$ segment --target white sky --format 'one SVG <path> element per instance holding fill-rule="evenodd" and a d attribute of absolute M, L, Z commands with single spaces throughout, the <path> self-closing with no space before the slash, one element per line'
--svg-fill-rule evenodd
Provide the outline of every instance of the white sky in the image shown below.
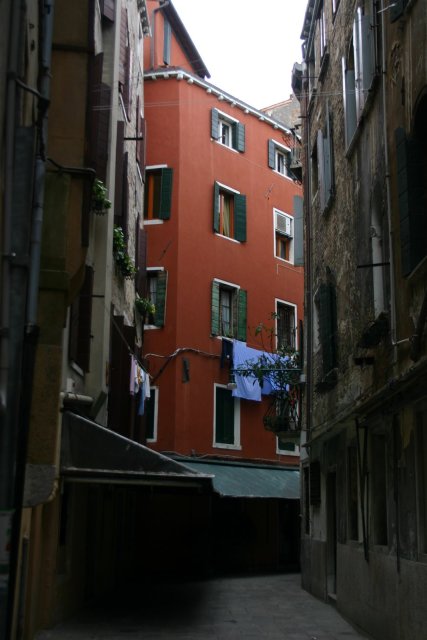
<path fill-rule="evenodd" d="M 291 74 L 294 62 L 302 62 L 300 34 L 302 30 L 307 0 L 171 0 L 211 75 L 209 82 L 256 108 L 263 108 L 288 99 L 292 92 L 291 85 Z"/>

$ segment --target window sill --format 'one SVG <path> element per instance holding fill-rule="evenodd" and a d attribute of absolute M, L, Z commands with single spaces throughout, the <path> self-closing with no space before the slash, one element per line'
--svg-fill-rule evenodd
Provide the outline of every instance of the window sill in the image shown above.
<path fill-rule="evenodd" d="M 242 446 L 240 445 L 233 445 L 218 443 L 214 443 L 213 446 L 215 448 L 233 450 L 242 450 Z"/>
<path fill-rule="evenodd" d="M 214 142 L 223 148 L 227 149 L 232 152 L 237 154 L 239 153 L 238 150 L 221 142 L 221 141 L 214 139 L 216 138 L 211 138 L 211 141 Z"/>
<path fill-rule="evenodd" d="M 164 224 L 165 221 L 161 219 L 144 219 L 144 226 L 148 226 L 155 225 Z"/>
<path fill-rule="evenodd" d="M 222 234 L 215 232 L 215 234 L 214 235 L 219 237 L 237 244 L 242 244 L 242 242 L 233 238 L 231 238 Z"/>
<path fill-rule="evenodd" d="M 159 330 L 163 327 L 160 327 L 156 325 L 148 324 L 144 324 L 144 330 Z"/>
<path fill-rule="evenodd" d="M 71 369 L 83 378 L 85 374 L 84 373 L 83 369 L 75 362 L 74 361 L 70 361 L 69 365 Z"/>

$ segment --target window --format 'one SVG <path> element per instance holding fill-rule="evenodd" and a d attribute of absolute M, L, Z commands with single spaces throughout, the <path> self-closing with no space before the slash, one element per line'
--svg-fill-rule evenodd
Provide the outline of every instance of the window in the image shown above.
<path fill-rule="evenodd" d="M 289 169 L 291 158 L 291 151 L 290 149 L 271 139 L 268 142 L 268 166 L 272 169 L 284 176 L 288 177 L 292 177 Z"/>
<path fill-rule="evenodd" d="M 327 37 L 326 22 L 326 18 L 325 9 L 322 1 L 319 9 L 318 20 L 319 31 L 320 45 L 320 58 L 322 59 L 326 52 L 327 46 Z"/>
<path fill-rule="evenodd" d="M 145 407 L 145 438 L 147 442 L 153 442 L 157 441 L 158 408 L 158 401 L 159 391 L 158 387 L 150 387 L 150 397 L 146 400 Z"/>
<path fill-rule="evenodd" d="M 276 453 L 283 455 L 293 456 L 297 456 L 300 454 L 300 450 L 299 446 L 293 443 L 289 442 L 282 442 L 277 436 L 276 441 Z"/>
<path fill-rule="evenodd" d="M 315 316 L 317 327 L 316 334 L 314 338 L 314 344 L 317 348 L 320 359 L 320 364 L 317 368 L 317 376 L 318 380 L 316 386 L 317 391 L 326 391 L 336 385 L 337 349 L 337 322 L 336 299 L 335 286 L 331 283 L 322 283 L 315 295 Z"/>
<path fill-rule="evenodd" d="M 296 333 L 296 305 L 285 303 L 284 302 L 276 301 L 276 326 L 277 344 L 278 348 L 288 348 L 294 350 L 297 348 Z"/>
<path fill-rule="evenodd" d="M 310 463 L 309 467 L 310 499 L 310 504 L 314 506 L 319 506 L 321 503 L 321 473 L 320 462 L 316 460 Z"/>
<path fill-rule="evenodd" d="M 353 38 L 347 56 L 342 59 L 343 88 L 345 123 L 346 146 L 349 146 L 365 106 L 369 91 L 372 85 L 376 72 L 376 27 L 373 14 L 365 13 L 360 6 L 357 10 L 353 25 Z"/>
<path fill-rule="evenodd" d="M 171 57 L 171 26 L 168 20 L 164 17 L 164 30 L 163 53 L 163 61 L 165 65 L 170 65 Z"/>
<path fill-rule="evenodd" d="M 292 217 L 277 210 L 274 210 L 275 232 L 275 256 L 281 259 L 293 263 L 293 219 Z"/>
<path fill-rule="evenodd" d="M 214 108 L 211 111 L 211 137 L 216 141 L 225 146 L 240 152 L 245 152 L 245 126 L 241 123 L 233 118 L 221 112 Z"/>
<path fill-rule="evenodd" d="M 347 451 L 347 486 L 348 522 L 348 536 L 350 540 L 359 540 L 359 524 L 358 491 L 358 478 L 357 455 L 357 450 L 355 446 L 350 446 Z"/>
<path fill-rule="evenodd" d="M 388 545 L 387 509 L 387 478 L 386 473 L 387 459 L 386 457 L 387 453 L 386 440 L 384 435 L 378 435 L 376 434 L 372 436 L 372 460 L 371 473 L 372 477 L 371 492 L 372 504 L 373 526 L 373 543 L 379 545 Z"/>
<path fill-rule="evenodd" d="M 318 130 L 317 139 L 317 157 L 318 169 L 317 173 L 318 181 L 318 187 L 320 195 L 320 208 L 323 213 L 329 206 L 334 193 L 333 149 L 332 140 L 332 126 L 328 100 L 326 100 L 325 127 Z"/>
<path fill-rule="evenodd" d="M 156 268 L 147 268 L 147 298 L 153 303 L 155 310 L 153 314 L 149 314 L 145 320 L 145 324 L 148 325 L 160 327 L 164 326 L 165 322 L 166 299 L 167 287 L 167 272 Z"/>
<path fill-rule="evenodd" d="M 214 441 L 213 446 L 223 448 L 229 448 L 240 449 L 240 401 L 232 396 L 232 391 L 221 385 L 214 384 L 214 403 Z"/>
<path fill-rule="evenodd" d="M 214 190 L 214 207 L 213 226 L 214 232 L 226 237 L 242 242 L 246 241 L 246 196 L 215 181 Z"/>
<path fill-rule="evenodd" d="M 427 213 L 427 127 L 425 123 L 427 115 L 427 94 L 419 102 L 414 121 L 414 137 L 408 137 L 403 128 L 398 128 L 395 132 L 396 150 L 398 199 L 400 223 L 400 238 L 401 270 L 404 277 L 408 276 L 427 255 Z"/>
<path fill-rule="evenodd" d="M 337 11 L 340 1 L 341 0 L 332 0 L 332 10 L 333 16 L 334 18 Z"/>
<path fill-rule="evenodd" d="M 420 552 L 427 555 L 427 428 L 427 413 L 425 410 L 416 414 L 417 455 L 417 484 L 419 500 L 418 506 L 419 518 L 419 538 Z"/>
<path fill-rule="evenodd" d="M 85 278 L 80 292 L 71 305 L 70 314 L 69 347 L 69 358 L 85 372 L 89 371 L 90 354 L 91 346 L 91 325 L 93 284 L 94 272 L 92 267 L 86 265 L 85 272 Z"/>
<path fill-rule="evenodd" d="M 147 168 L 146 177 L 145 193 L 144 214 L 144 219 L 148 221 L 157 219 L 162 220 L 170 219 L 173 176 L 173 169 L 164 167 L 158 168 Z"/>
<path fill-rule="evenodd" d="M 246 317 L 247 293 L 238 286 L 223 282 L 215 279 L 212 284 L 211 328 L 212 335 L 217 335 L 227 337 L 233 337 L 243 341 L 246 341 Z"/>

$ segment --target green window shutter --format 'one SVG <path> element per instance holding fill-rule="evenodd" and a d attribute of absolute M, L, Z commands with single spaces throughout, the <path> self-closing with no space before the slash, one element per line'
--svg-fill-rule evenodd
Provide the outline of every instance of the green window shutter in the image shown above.
<path fill-rule="evenodd" d="M 247 321 L 247 291 L 240 289 L 237 293 L 237 309 L 238 313 L 237 324 L 237 339 L 241 341 L 246 341 Z"/>
<path fill-rule="evenodd" d="M 402 276 L 408 276 L 415 267 L 427 253 L 427 230 L 426 199 L 423 178 L 423 159 L 421 147 L 417 140 L 407 138 L 404 129 L 398 128 L 395 132 L 397 168 L 398 197 L 400 221 L 400 237 L 402 272 Z"/>
<path fill-rule="evenodd" d="M 268 164 L 269 168 L 274 169 L 275 169 L 275 145 L 272 139 L 268 140 Z"/>
<path fill-rule="evenodd" d="M 171 57 L 171 26 L 168 20 L 164 18 L 164 30 L 163 53 L 163 61 L 165 65 L 170 65 Z"/>
<path fill-rule="evenodd" d="M 211 137 L 216 140 L 218 140 L 219 134 L 219 114 L 217 109 L 213 108 L 211 111 Z"/>
<path fill-rule="evenodd" d="M 219 310 L 220 302 L 220 287 L 218 282 L 214 281 L 212 283 L 211 313 L 211 331 L 212 335 L 219 335 L 220 331 L 220 315 Z"/>
<path fill-rule="evenodd" d="M 166 295 L 167 293 L 167 271 L 159 271 L 157 278 L 156 302 L 156 306 L 154 322 L 155 326 L 164 326 L 165 322 Z"/>
<path fill-rule="evenodd" d="M 394 4 L 391 4 L 390 11 L 390 20 L 391 22 L 395 22 L 403 13 L 405 7 L 407 3 L 405 0 L 394 0 Z"/>
<path fill-rule="evenodd" d="M 242 194 L 235 194 L 234 199 L 234 205 L 235 239 L 242 242 L 246 242 L 246 196 Z"/>
<path fill-rule="evenodd" d="M 348 147 L 352 139 L 356 129 L 357 120 L 356 115 L 355 79 L 355 74 L 354 70 L 348 69 L 346 67 L 346 62 L 345 58 L 342 58 L 343 90 L 344 107 L 345 127 L 345 137 L 346 147 Z"/>
<path fill-rule="evenodd" d="M 325 169 L 325 160 L 324 147 L 325 149 L 323 134 L 322 130 L 319 129 L 317 133 L 317 149 L 318 171 L 318 178 L 320 197 L 320 208 L 323 213 L 326 206 L 327 197 L 326 196 Z"/>
<path fill-rule="evenodd" d="M 233 146 L 237 151 L 241 152 L 245 152 L 245 127 L 242 123 L 238 122 L 233 125 Z"/>
<path fill-rule="evenodd" d="M 334 287 L 330 284 L 322 284 L 319 289 L 318 293 L 319 315 L 319 326 L 320 340 L 322 349 L 323 373 L 326 376 L 331 370 L 335 368 L 337 363 L 336 338 L 337 329 L 336 328 L 337 323 L 336 318 L 336 300 Z"/>
<path fill-rule="evenodd" d="M 234 444 L 234 399 L 230 390 L 220 387 L 216 387 L 215 410 L 215 442 L 225 444 Z"/>
<path fill-rule="evenodd" d="M 214 184 L 214 190 L 213 213 L 213 228 L 214 232 L 219 233 L 220 227 L 220 220 L 219 197 L 219 185 L 216 181 Z"/>
<path fill-rule="evenodd" d="M 165 220 L 170 218 L 171 210 L 172 189 L 173 177 L 173 168 L 163 168 L 161 174 L 160 198 L 159 211 L 159 219 Z"/>
<path fill-rule="evenodd" d="M 300 196 L 294 196 L 293 200 L 294 226 L 294 266 L 304 266 L 304 250 L 303 207 L 303 198 Z"/>
<path fill-rule="evenodd" d="M 329 104 L 327 101 L 326 108 L 326 136 L 323 141 L 324 174 L 325 187 L 325 209 L 330 203 L 333 190 L 333 171 L 332 148 L 331 123 L 329 108 Z"/>

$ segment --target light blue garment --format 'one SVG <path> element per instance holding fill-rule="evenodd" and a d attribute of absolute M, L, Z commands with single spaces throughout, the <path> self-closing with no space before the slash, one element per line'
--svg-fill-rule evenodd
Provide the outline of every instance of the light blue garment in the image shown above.
<path fill-rule="evenodd" d="M 232 395 L 239 398 L 257 401 L 261 401 L 261 387 L 256 377 L 252 376 L 247 377 L 235 373 L 235 380 L 237 388 L 233 390 Z M 240 366 L 244 366 L 247 362 L 249 367 L 254 361 L 256 361 L 263 352 L 252 348 L 247 347 L 246 343 L 237 340 L 233 340 L 233 368 L 236 369 Z"/>

